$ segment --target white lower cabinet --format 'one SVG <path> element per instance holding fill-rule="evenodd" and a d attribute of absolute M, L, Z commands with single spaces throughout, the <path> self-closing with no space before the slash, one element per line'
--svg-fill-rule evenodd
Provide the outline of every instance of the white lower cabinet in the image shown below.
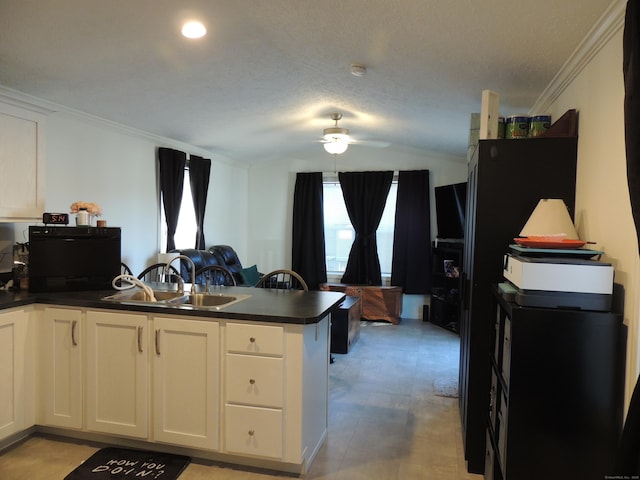
<path fill-rule="evenodd" d="M 226 393 L 225 416 L 225 444 L 227 452 L 282 459 L 283 454 L 284 360 L 284 328 L 276 325 L 272 326 L 230 322 L 226 326 L 226 360 L 225 379 Z"/>
<path fill-rule="evenodd" d="M 32 425 L 33 410 L 34 378 L 31 371 L 33 364 L 28 357 L 32 356 L 35 342 L 31 333 L 29 313 L 24 309 L 16 309 L 0 313 L 0 440 L 26 429 Z"/>
<path fill-rule="evenodd" d="M 318 451 L 327 433 L 328 396 L 329 318 L 325 318 L 316 324 L 288 324 L 163 314 L 149 314 L 117 310 L 46 306 L 38 310 L 38 350 L 39 384 L 41 390 L 39 424 L 60 428 L 74 437 L 73 430 L 128 437 L 140 440 L 197 449 L 206 457 L 222 460 L 227 456 L 241 463 L 303 473 Z M 22 410 L 29 407 L 20 378 L 30 378 L 24 352 L 35 352 L 35 347 L 28 347 L 28 325 L 21 310 L 0 313 L 0 439 L 29 427 Z"/>
<path fill-rule="evenodd" d="M 148 438 L 149 372 L 149 354 L 147 330 L 148 326 L 148 316 L 141 314 L 126 313 L 119 311 L 87 310 L 86 316 L 86 428 L 91 431 L 141 438 Z"/>
<path fill-rule="evenodd" d="M 83 427 L 83 362 L 82 311 L 77 309 L 45 307 L 40 322 L 40 345 L 43 388 L 44 414 L 44 423 L 51 426 L 79 429 Z"/>
<path fill-rule="evenodd" d="M 218 450 L 220 425 L 219 418 L 219 377 L 220 373 L 219 322 L 187 320 L 183 318 L 162 318 L 156 317 L 153 321 L 153 404 L 153 422 L 154 426 L 153 439 L 157 441 L 210 450 Z"/>

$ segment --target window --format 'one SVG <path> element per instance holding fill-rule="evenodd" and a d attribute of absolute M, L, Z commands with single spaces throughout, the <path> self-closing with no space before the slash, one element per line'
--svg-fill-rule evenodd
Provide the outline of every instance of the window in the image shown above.
<path fill-rule="evenodd" d="M 355 237 L 355 232 L 348 215 L 344 201 L 340 184 L 338 180 L 323 181 L 325 248 L 327 273 L 332 274 L 344 273 L 353 241 Z M 397 186 L 397 181 L 393 180 L 380 224 L 376 235 L 381 271 L 382 275 L 390 275 L 391 271 Z"/>
<path fill-rule="evenodd" d="M 181 249 L 194 248 L 196 240 L 197 228 L 194 208 L 190 185 L 189 173 L 189 169 L 185 168 L 184 182 L 183 187 L 183 193 L 176 232 L 174 237 L 176 249 Z M 161 201 L 160 209 L 161 213 L 161 249 L 163 252 L 166 248 L 167 228 L 164 208 Z"/>

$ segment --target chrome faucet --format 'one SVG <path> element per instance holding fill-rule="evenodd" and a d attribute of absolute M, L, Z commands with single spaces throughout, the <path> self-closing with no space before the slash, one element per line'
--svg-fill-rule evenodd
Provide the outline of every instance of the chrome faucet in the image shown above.
<path fill-rule="evenodd" d="M 183 259 L 191 264 L 191 294 L 196 294 L 195 285 L 195 270 L 196 272 L 195 264 L 191 258 L 185 255 L 178 255 L 170 260 L 165 267 L 164 273 L 166 277 L 169 273 L 169 268 L 171 264 L 177 259 Z M 184 293 L 184 279 L 178 274 L 179 283 L 178 281 L 178 293 Z"/>

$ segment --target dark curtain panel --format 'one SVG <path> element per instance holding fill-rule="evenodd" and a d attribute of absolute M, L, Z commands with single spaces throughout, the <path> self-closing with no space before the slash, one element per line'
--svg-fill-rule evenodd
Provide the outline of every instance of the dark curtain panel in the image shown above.
<path fill-rule="evenodd" d="M 184 171 L 186 163 L 186 153 L 168 148 L 160 148 L 158 151 L 160 182 L 160 186 L 167 225 L 167 244 L 166 251 L 168 252 L 175 249 L 175 243 L 174 236 L 176 231 L 180 207 L 182 199 L 184 176 Z"/>
<path fill-rule="evenodd" d="M 211 160 L 197 156 L 191 155 L 189 162 L 189 172 L 190 186 L 193 199 L 194 208 L 196 219 L 197 229 L 195 243 L 195 249 L 206 250 L 204 232 L 204 220 L 207 196 L 209 184 L 211 165 Z"/>
<path fill-rule="evenodd" d="M 311 290 L 319 290 L 319 284 L 327 281 L 325 257 L 325 244 L 323 210 L 323 189 L 322 172 L 298 173 L 296 177 L 293 204 L 292 269 L 301 275 Z"/>
<path fill-rule="evenodd" d="M 638 0 L 629 0 L 627 4 L 623 40 L 623 71 L 625 92 L 624 111 L 628 185 L 632 210 L 638 241 L 640 246 L 640 136 L 637 131 L 640 120 L 640 6 Z M 622 434 L 621 441 L 617 454 L 616 465 L 614 475 L 625 475 L 630 476 L 640 474 L 640 384 L 637 383 L 632 396 Z"/>
<path fill-rule="evenodd" d="M 343 283 L 371 285 L 382 285 L 380 265 L 377 249 L 376 231 L 382 216 L 393 178 L 393 171 L 381 171 L 379 172 L 339 172 L 339 179 L 347 211 L 356 234 L 349 256 L 345 272 L 342 278 Z"/>
<path fill-rule="evenodd" d="M 628 184 L 630 199 L 638 240 L 640 247 L 640 135 L 638 135 L 638 127 L 640 119 L 640 6 L 636 0 L 627 2 L 623 42 L 623 71 L 625 92 L 624 109 L 626 153 Z"/>
<path fill-rule="evenodd" d="M 397 192 L 392 263 L 391 284 L 403 287 L 403 292 L 409 294 L 425 294 L 430 293 L 431 285 L 431 242 L 430 219 L 429 170 L 399 172 Z"/>

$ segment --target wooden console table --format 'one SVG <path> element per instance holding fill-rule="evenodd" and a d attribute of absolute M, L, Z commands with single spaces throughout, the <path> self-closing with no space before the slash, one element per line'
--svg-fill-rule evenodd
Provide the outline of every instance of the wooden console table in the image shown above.
<path fill-rule="evenodd" d="M 395 286 L 380 286 L 356 285 L 337 283 L 322 283 L 319 290 L 343 292 L 348 296 L 359 297 L 362 303 L 362 318 L 369 320 L 382 320 L 397 324 L 399 321 L 402 310 L 402 288 Z"/>

